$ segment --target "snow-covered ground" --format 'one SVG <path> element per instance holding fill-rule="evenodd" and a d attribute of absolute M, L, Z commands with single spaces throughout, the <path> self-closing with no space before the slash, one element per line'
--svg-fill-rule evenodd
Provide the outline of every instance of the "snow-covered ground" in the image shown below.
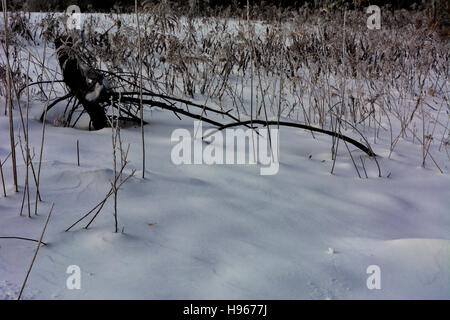
<path fill-rule="evenodd" d="M 139 126 L 121 129 L 123 144 L 131 144 L 126 174 L 136 169 L 136 173 L 119 191 L 118 207 L 119 233 L 114 233 L 113 201 L 109 200 L 91 227 L 85 231 L 83 222 L 68 232 L 63 232 L 105 197 L 113 177 L 110 127 L 96 131 L 47 125 L 40 183 L 43 202 L 39 202 L 39 215 L 28 219 L 26 207 L 23 216 L 19 216 L 23 192 L 25 167 L 18 150 L 19 194 L 13 190 L 10 159 L 4 164 L 7 198 L 0 194 L 0 236 L 17 236 L 38 239 L 51 203 L 55 205 L 44 239 L 48 245 L 41 247 L 24 291 L 23 299 L 413 299 L 450 299 L 450 189 L 449 162 L 445 149 L 432 153 L 444 173 L 440 173 L 430 162 L 425 169 L 420 166 L 422 147 L 410 140 L 400 140 L 389 159 L 390 136 L 383 130 L 372 148 L 379 156 L 382 177 L 378 178 L 378 168 L 373 160 L 364 156 L 368 179 L 358 177 L 347 150 L 340 146 L 333 176 L 331 173 L 331 138 L 292 128 L 282 128 L 280 132 L 280 167 L 277 175 L 261 176 L 258 165 L 174 165 L 171 160 L 171 136 L 174 129 L 185 128 L 193 134 L 193 120 L 185 118 L 180 120 L 168 111 L 153 109 L 145 112 L 146 168 L 145 179 L 141 178 L 141 134 Z M 0 238 L 0 299 L 16 299 L 35 250 L 36 242 Z M 34 101 L 31 108 L 30 141 L 38 160 L 42 126 L 38 119 L 44 105 Z M 0 160 L 10 153 L 8 118 L 1 113 L 0 120 Z M 75 264 L 81 268 L 81 289 L 68 290 L 66 268 Z M 381 288 L 369 290 L 367 269 L 374 264 L 380 268 Z M 77 166 L 76 141 L 80 144 L 80 166 Z M 359 152 L 355 152 L 358 169 L 363 173 Z M 15 110 L 15 129 L 19 128 L 19 114 Z M 49 116 L 51 121 L 58 112 L 53 109 Z M 356 133 L 348 131 L 348 135 L 359 140 Z M 31 182 L 33 200 L 35 188 Z"/>
<path fill-rule="evenodd" d="M 121 233 L 113 233 L 112 201 L 108 202 L 92 227 L 87 230 L 77 227 L 65 234 L 65 229 L 104 198 L 112 178 L 111 128 L 93 132 L 48 126 L 41 179 L 43 202 L 39 207 L 39 217 L 18 216 L 22 193 L 14 193 L 12 184 L 7 186 L 8 197 L 0 199 L 0 235 L 38 238 L 50 204 L 56 204 L 44 241 L 50 245 L 41 247 L 25 291 L 25 298 L 60 299 L 106 298 L 267 299 L 345 299 L 450 298 L 450 217 L 449 176 L 413 164 L 421 148 L 406 141 L 390 160 L 380 158 L 383 178 L 378 178 L 375 164 L 367 160 L 368 179 L 358 179 L 346 153 L 337 161 L 335 175 L 330 175 L 329 138 L 320 136 L 314 141 L 306 131 L 287 129 L 280 132 L 280 169 L 277 175 L 261 177 L 257 166 L 217 165 L 173 165 L 170 159 L 172 130 L 181 126 L 193 132 L 192 120 L 181 121 L 166 112 L 153 111 L 146 129 L 147 171 L 145 180 L 141 180 L 139 171 L 119 192 L 119 222 Z M 36 246 L 33 242 L 0 239 L 0 298 L 15 298 Z M 124 141 L 131 143 L 130 168 L 140 169 L 140 128 L 121 130 Z M 81 290 L 67 290 L 66 284 L 68 265 L 78 265 L 82 272 Z M 378 265 L 381 270 L 381 290 L 369 290 L 366 285 L 369 265 Z M 1 116 L 0 120 L 1 158 L 8 154 L 8 118 Z M 39 145 L 41 122 L 31 121 L 31 144 Z M 372 147 L 382 156 L 388 152 L 382 140 Z M 76 161 L 76 140 L 80 141 L 80 168 Z M 11 181 L 9 164 L 4 167 L 7 181 Z M 448 161 L 443 169 L 448 172 Z M 19 173 L 24 171 L 21 163 Z"/>

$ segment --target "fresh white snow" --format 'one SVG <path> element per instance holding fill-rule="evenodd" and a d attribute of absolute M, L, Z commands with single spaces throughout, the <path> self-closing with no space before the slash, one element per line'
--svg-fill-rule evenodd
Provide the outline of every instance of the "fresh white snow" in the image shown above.
<path fill-rule="evenodd" d="M 304 299 L 346 299 L 449 298 L 450 254 L 449 175 L 415 165 L 420 147 L 406 141 L 392 159 L 380 158 L 383 178 L 378 178 L 375 163 L 365 160 L 370 179 L 358 179 L 346 152 L 338 158 L 335 175 L 330 174 L 330 138 L 322 136 L 312 139 L 308 132 L 282 128 L 280 136 L 280 170 L 276 176 L 260 176 L 258 166 L 242 165 L 196 165 L 174 166 L 170 160 L 172 130 L 181 127 L 193 131 L 192 120 L 179 120 L 167 112 L 153 111 L 146 126 L 147 166 L 146 180 L 141 180 L 139 172 L 119 190 L 119 226 L 123 233 L 113 234 L 112 200 L 108 202 L 91 228 L 87 230 L 77 227 L 65 234 L 65 229 L 105 197 L 112 177 L 111 128 L 96 132 L 48 126 L 41 176 L 43 203 L 39 205 L 39 217 L 19 216 L 22 193 L 14 194 L 12 185 L 7 185 L 8 197 L 0 199 L 0 235 L 38 238 L 51 202 L 56 204 L 44 241 L 50 245 L 41 247 L 25 291 L 29 299 L 90 299 L 95 298 L 158 299 Z M 13 298 L 23 280 L 36 243 L 17 240 L 0 240 L 0 298 Z M 122 129 L 123 140 L 131 144 L 129 170 L 140 168 L 140 128 Z M 77 265 L 82 269 L 81 290 L 68 290 L 66 268 L 70 265 Z M 381 269 L 381 290 L 369 290 L 366 286 L 368 265 L 378 265 Z M 8 123 L 6 117 L 0 117 L 1 158 L 8 154 Z M 41 125 L 38 121 L 31 121 L 31 145 L 38 145 Z M 382 140 L 372 147 L 381 157 L 388 151 Z M 76 140 L 80 141 L 81 167 L 76 164 Z M 7 181 L 11 181 L 9 163 L 4 168 Z M 23 181 L 23 163 L 19 168 L 19 181 Z M 443 169 L 448 172 L 447 161 Z"/>
<path fill-rule="evenodd" d="M 429 159 L 426 168 L 420 167 L 421 145 L 401 139 L 389 159 L 389 134 L 382 130 L 376 143 L 370 142 L 379 159 L 382 175 L 379 179 L 376 163 L 358 151 L 354 152 L 359 170 L 364 174 L 358 155 L 363 155 L 369 179 L 359 179 L 344 145 L 339 148 L 335 171 L 331 176 L 331 138 L 318 133 L 313 139 L 308 131 L 283 127 L 280 132 L 280 167 L 277 175 L 261 176 L 258 165 L 174 165 L 171 161 L 171 134 L 175 129 L 184 128 L 193 133 L 193 119 L 180 120 L 170 112 L 154 109 L 145 111 L 146 171 L 146 179 L 141 179 L 141 139 L 139 126 L 121 129 L 123 144 L 131 144 L 126 175 L 136 168 L 136 173 L 119 191 L 118 207 L 119 233 L 114 233 L 113 202 L 109 200 L 91 227 L 84 230 L 87 220 L 68 232 L 63 231 L 105 197 L 113 177 L 111 139 L 111 128 L 89 132 L 81 125 L 77 128 L 54 127 L 53 122 L 66 104 L 62 103 L 49 113 L 40 181 L 43 202 L 39 203 L 39 215 L 28 219 L 26 207 L 23 216 L 19 216 L 23 192 L 25 167 L 18 147 L 19 194 L 14 192 L 10 159 L 4 164 L 7 198 L 0 193 L 0 236 L 18 236 L 38 239 L 51 203 L 55 205 L 44 239 L 48 245 L 41 247 L 24 291 L 23 299 L 413 299 L 450 299 L 450 188 L 449 163 L 445 148 L 439 153 L 433 148 L 433 156 L 445 173 L 440 173 Z M 36 242 L 0 238 L 0 299 L 16 299 L 35 250 Z M 30 143 L 38 160 L 42 126 L 38 120 L 44 105 L 34 101 L 31 108 Z M 0 117 L 0 160 L 9 154 L 9 123 L 2 110 Z M 70 290 L 66 287 L 67 269 L 72 264 L 81 268 L 81 290 Z M 370 275 L 366 271 L 370 265 L 380 266 L 381 289 L 369 290 L 366 283 Z M 80 144 L 80 167 L 77 166 L 76 141 Z M 15 110 L 15 129 L 19 129 L 19 113 Z M 34 183 L 30 182 L 33 209 L 35 192 Z M 347 130 L 347 135 L 360 139 L 356 133 Z M 374 136 L 368 128 L 367 136 Z"/>

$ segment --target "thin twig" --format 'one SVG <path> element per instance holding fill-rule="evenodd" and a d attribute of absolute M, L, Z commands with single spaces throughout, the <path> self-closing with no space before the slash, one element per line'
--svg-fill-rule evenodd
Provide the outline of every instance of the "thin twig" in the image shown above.
<path fill-rule="evenodd" d="M 40 238 L 38 242 L 38 245 L 33 256 L 32 260 L 30 265 L 23 283 L 18 297 L 18 300 L 20 300 L 27 281 L 32 268 L 38 252 L 47 226 L 54 206 L 54 203 L 52 203 L 51 207 L 46 219 Z"/>
<path fill-rule="evenodd" d="M 80 160 L 79 145 L 79 140 L 77 140 L 76 148 L 77 150 L 77 164 L 79 168 L 80 165 Z"/>
<path fill-rule="evenodd" d="M 0 239 L 11 239 L 24 240 L 28 241 L 39 242 L 39 241 L 34 239 L 22 237 L 10 236 L 0 236 Z M 41 244 L 46 245 L 47 245 L 47 244 L 41 241 Z"/>
<path fill-rule="evenodd" d="M 15 187 L 15 191 L 18 192 L 18 184 L 17 175 L 16 158 L 14 136 L 14 125 L 12 107 L 12 79 L 10 62 L 9 57 L 8 21 L 7 8 L 7 4 L 6 0 L 2 0 L 3 14 L 4 25 L 5 33 L 5 45 L 2 41 L 2 46 L 4 53 L 6 57 L 6 66 L 7 94 L 6 101 L 9 117 L 9 126 L 10 140 L 12 160 L 13 178 Z"/>
<path fill-rule="evenodd" d="M 143 61 L 142 57 L 141 38 L 141 34 L 139 17 L 138 6 L 138 2 L 139 1 L 135 0 L 135 12 L 137 21 L 138 37 L 138 48 L 139 70 L 139 97 L 140 113 L 141 127 L 142 149 L 142 179 L 146 178 L 145 177 L 145 133 L 144 128 L 143 111 L 142 92 L 143 82 L 142 67 Z"/>

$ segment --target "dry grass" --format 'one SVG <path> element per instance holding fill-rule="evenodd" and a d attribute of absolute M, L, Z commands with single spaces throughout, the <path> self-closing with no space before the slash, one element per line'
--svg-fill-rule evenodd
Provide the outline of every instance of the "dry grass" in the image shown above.
<path fill-rule="evenodd" d="M 245 19 L 195 18 L 189 15 L 180 17 L 165 4 L 143 7 L 139 13 L 141 29 L 136 28 L 136 15 L 116 14 L 86 16 L 83 35 L 72 52 L 105 74 L 114 89 L 120 91 L 141 91 L 145 93 L 157 93 L 207 102 L 223 112 L 231 112 L 239 119 L 289 119 L 338 132 L 357 129 L 364 134 L 366 139 L 376 144 L 381 130 L 389 133 L 392 153 L 400 138 L 410 138 L 422 145 L 422 166 L 431 158 L 436 146 L 441 150 L 448 145 L 448 105 L 433 105 L 433 97 L 448 102 L 448 74 L 449 44 L 429 26 L 428 12 L 412 11 L 383 11 L 382 30 L 369 31 L 366 26 L 367 15 L 361 11 L 347 11 L 344 27 L 344 12 L 337 10 L 322 12 L 306 8 L 296 11 L 280 11 L 265 21 L 249 21 Z M 30 31 L 16 33 L 15 37 L 21 37 L 25 34 L 40 35 L 50 44 L 58 34 L 65 32 L 63 21 L 54 14 L 50 14 L 39 24 L 23 23 L 22 27 Z M 50 81 L 54 71 L 31 54 L 32 63 L 42 70 L 42 80 Z M 73 107 L 67 106 L 66 126 L 75 124 L 72 117 L 79 105 L 74 101 Z M 40 84 L 39 90 L 33 90 L 34 98 L 48 98 L 48 86 Z M 128 112 L 140 118 L 142 109 L 131 104 L 125 107 Z M 264 17 L 264 13 L 250 12 L 250 17 Z M 19 58 L 15 70 L 23 70 Z M 31 51 L 26 47 L 18 46 L 16 50 Z M 333 142 L 333 158 L 338 146 Z M 138 39 L 140 51 L 135 47 Z"/>

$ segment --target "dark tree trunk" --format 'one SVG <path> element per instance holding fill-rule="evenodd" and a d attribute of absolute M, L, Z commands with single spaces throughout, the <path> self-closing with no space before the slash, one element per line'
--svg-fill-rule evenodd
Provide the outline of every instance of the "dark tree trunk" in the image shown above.
<path fill-rule="evenodd" d="M 81 69 L 80 65 L 81 65 L 76 57 L 69 54 L 70 47 L 72 46 L 72 41 L 69 37 L 66 42 L 60 38 L 56 38 L 55 43 L 56 49 L 58 53 L 58 59 L 63 75 L 64 81 L 70 91 L 80 102 L 90 117 L 94 129 L 97 130 L 107 127 L 108 123 L 104 108 L 100 104 L 101 100 L 100 97 L 94 100 L 89 101 L 85 96 L 93 90 L 92 84 L 90 85 L 86 76 Z"/>

